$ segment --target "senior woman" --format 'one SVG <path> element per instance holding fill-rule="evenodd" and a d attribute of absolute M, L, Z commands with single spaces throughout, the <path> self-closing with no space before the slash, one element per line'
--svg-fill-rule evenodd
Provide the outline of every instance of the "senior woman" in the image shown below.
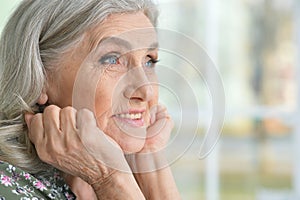
<path fill-rule="evenodd" d="M 0 191 L 0 199 L 176 199 L 180 198 L 170 170 L 160 152 L 166 144 L 172 128 L 172 122 L 165 108 L 158 104 L 158 93 L 157 82 L 154 68 L 158 58 L 158 47 L 155 29 L 157 12 L 152 2 L 147 0 L 54 0 L 50 1 L 40 0 L 23 0 L 10 19 L 1 35 L 0 48 Z"/>

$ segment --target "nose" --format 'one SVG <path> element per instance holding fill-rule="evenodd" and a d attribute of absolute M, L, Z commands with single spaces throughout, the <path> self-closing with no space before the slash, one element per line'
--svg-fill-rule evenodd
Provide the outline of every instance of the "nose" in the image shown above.
<path fill-rule="evenodd" d="M 131 101 L 144 101 L 142 102 L 150 101 L 154 96 L 154 89 L 150 82 L 149 81 L 147 76 L 144 71 L 142 67 L 135 67 L 129 71 L 127 75 L 129 83 L 124 92 L 124 96 Z"/>

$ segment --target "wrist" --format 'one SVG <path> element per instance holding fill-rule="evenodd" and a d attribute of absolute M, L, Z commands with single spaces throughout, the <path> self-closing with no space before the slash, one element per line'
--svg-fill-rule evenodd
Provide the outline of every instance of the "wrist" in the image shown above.
<path fill-rule="evenodd" d="M 130 173 L 122 172 L 114 170 L 109 176 L 108 176 L 94 183 L 92 186 L 98 198 L 105 199 L 114 199 L 119 200 L 124 199 L 124 197 L 131 200 L 140 199 L 142 200 L 145 199 L 143 194 L 137 184 L 132 174 Z"/>
<path fill-rule="evenodd" d="M 133 173 L 143 173 L 154 172 L 167 167 L 169 166 L 168 162 L 164 154 L 164 151 L 162 150 L 160 151 L 155 152 L 141 153 L 131 154 L 125 155 L 127 162 L 129 165 Z"/>
<path fill-rule="evenodd" d="M 80 172 L 81 176 L 78 177 L 80 177 L 86 182 L 90 185 L 93 185 L 94 183 L 104 181 L 113 174 L 115 170 L 111 169 L 112 168 L 107 167 L 101 163 L 99 163 L 97 162 L 92 165 L 80 167 Z"/>
<path fill-rule="evenodd" d="M 165 167 L 154 172 L 144 173 L 138 173 L 134 174 L 135 178 L 139 185 L 146 199 L 153 200 L 159 199 L 172 200 L 178 200 L 180 199 L 180 195 L 177 189 L 177 187 L 171 171 L 170 167 Z"/>
<path fill-rule="evenodd" d="M 96 191 L 105 190 L 105 188 L 110 186 L 114 181 L 115 185 L 119 180 L 118 181 L 117 171 L 115 170 L 111 170 L 111 172 L 105 175 L 104 175 L 97 179 L 93 180 L 93 182 L 89 183 L 93 188 L 95 192 Z"/>
<path fill-rule="evenodd" d="M 98 183 L 107 182 L 112 176 L 113 175 L 118 172 L 122 172 L 131 173 L 130 167 L 129 166 L 125 159 L 124 154 L 123 157 L 118 160 L 119 161 L 114 160 L 110 162 L 104 162 L 97 160 L 95 161 L 94 165 L 90 165 L 81 169 L 81 172 L 84 177 L 84 180 L 91 185 Z"/>

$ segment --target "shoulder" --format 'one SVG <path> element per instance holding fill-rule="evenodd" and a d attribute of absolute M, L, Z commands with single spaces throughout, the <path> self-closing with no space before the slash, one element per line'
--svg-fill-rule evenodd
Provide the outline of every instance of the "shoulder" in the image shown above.
<path fill-rule="evenodd" d="M 75 197 L 63 180 L 59 175 L 59 174 L 56 170 L 52 170 L 52 172 L 47 174 L 47 176 L 44 175 L 34 176 L 8 163 L 0 161 L 0 190 L 1 192 L 0 196 L 0 200 L 19 199 L 25 200 L 30 199 L 75 199 Z"/>

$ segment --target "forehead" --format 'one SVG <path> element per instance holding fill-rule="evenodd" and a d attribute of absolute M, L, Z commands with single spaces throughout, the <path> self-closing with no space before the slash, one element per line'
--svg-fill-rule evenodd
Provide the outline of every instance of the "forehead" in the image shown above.
<path fill-rule="evenodd" d="M 97 47 L 101 42 L 110 43 L 118 43 L 118 41 L 127 41 L 132 49 L 148 48 L 150 47 L 157 46 L 157 37 L 155 29 L 150 21 L 146 15 L 142 12 L 136 12 L 138 13 L 114 14 L 110 15 L 109 17 L 100 24 L 94 27 L 87 32 L 89 37 L 90 42 L 93 49 Z M 122 39 L 117 41 L 116 38 Z"/>

